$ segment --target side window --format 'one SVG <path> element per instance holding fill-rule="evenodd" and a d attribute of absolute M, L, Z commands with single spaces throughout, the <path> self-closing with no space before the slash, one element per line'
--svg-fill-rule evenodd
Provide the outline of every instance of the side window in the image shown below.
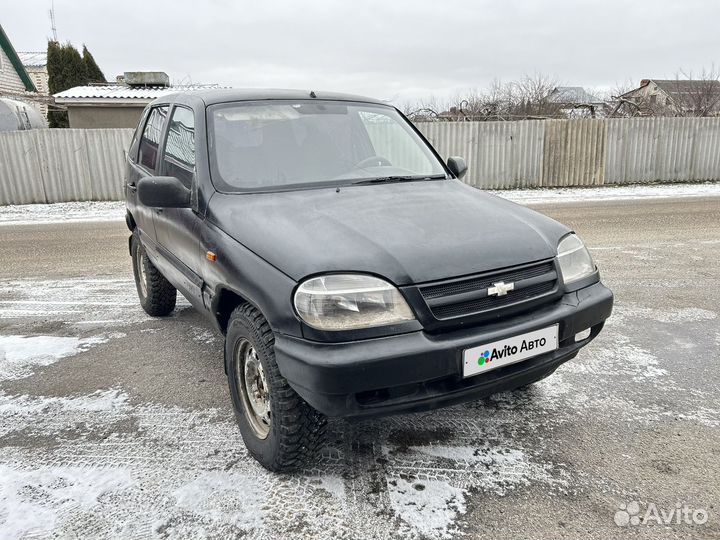
<path fill-rule="evenodd" d="M 158 151 L 161 138 L 162 132 L 168 112 L 168 106 L 160 106 L 152 109 L 150 113 L 142 135 L 140 140 L 138 162 L 151 171 L 155 171 L 158 158 Z"/>
<path fill-rule="evenodd" d="M 162 169 L 164 175 L 173 176 L 179 179 L 186 187 L 191 188 L 194 176 L 195 168 L 194 116 L 192 110 L 182 107 L 175 107 L 170 122 L 164 151 Z"/>
<path fill-rule="evenodd" d="M 142 113 L 137 126 L 133 133 L 133 136 L 128 150 L 128 154 L 132 161 L 136 163 L 138 162 L 139 139 L 147 120 L 149 110 L 147 107 Z"/>

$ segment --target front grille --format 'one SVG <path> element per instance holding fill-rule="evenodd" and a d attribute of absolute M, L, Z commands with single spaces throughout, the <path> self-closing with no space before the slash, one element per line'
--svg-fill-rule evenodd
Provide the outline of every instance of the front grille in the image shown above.
<path fill-rule="evenodd" d="M 547 261 L 536 265 L 519 269 L 510 269 L 505 272 L 487 274 L 480 276 L 467 278 L 449 282 L 421 287 L 421 293 L 426 300 L 444 297 L 487 288 L 496 282 L 501 281 L 508 283 L 539 276 L 545 274 L 549 274 L 555 270 L 553 261 Z"/>
<path fill-rule="evenodd" d="M 419 287 L 420 292 L 435 318 L 440 319 L 447 319 L 479 314 L 491 311 L 496 314 L 498 309 L 525 303 L 544 297 L 549 297 L 557 290 L 558 280 L 554 260 L 537 263 L 483 274 Z M 515 284 L 515 289 L 502 296 L 488 295 L 488 288 L 501 281 Z"/>

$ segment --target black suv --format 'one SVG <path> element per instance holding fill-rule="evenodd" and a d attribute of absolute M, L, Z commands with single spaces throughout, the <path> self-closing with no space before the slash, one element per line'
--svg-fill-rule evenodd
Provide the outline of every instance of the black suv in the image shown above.
<path fill-rule="evenodd" d="M 127 165 L 127 223 L 132 233 L 129 244 L 140 303 L 149 315 L 164 316 L 174 309 L 178 290 L 225 334 L 224 362 L 237 419 L 248 451 L 269 470 L 287 470 L 298 465 L 322 443 L 326 416 L 358 417 L 440 407 L 531 384 L 547 376 L 599 333 L 614 303 L 582 241 L 566 227 L 538 213 L 461 183 L 466 167 L 461 157 L 444 161 L 412 124 L 393 106 L 363 97 L 298 91 L 214 90 L 170 95 L 156 100 L 145 110 L 130 147 Z"/>

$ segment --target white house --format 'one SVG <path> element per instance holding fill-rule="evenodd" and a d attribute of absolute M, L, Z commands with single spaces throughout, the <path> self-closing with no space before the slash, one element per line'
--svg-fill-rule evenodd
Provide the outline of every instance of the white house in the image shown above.
<path fill-rule="evenodd" d="M 0 97 L 26 101 L 37 96 L 38 90 L 8 38 L 0 24 Z"/>

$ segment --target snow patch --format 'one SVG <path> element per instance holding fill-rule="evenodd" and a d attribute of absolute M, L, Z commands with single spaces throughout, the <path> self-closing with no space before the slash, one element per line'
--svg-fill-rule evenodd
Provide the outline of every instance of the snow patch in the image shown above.
<path fill-rule="evenodd" d="M 618 339 L 607 349 L 591 348 L 584 351 L 582 360 L 566 364 L 566 369 L 570 372 L 578 374 L 588 374 L 605 377 L 609 375 L 616 376 L 622 376 L 635 382 L 644 383 L 649 381 L 658 382 L 657 379 L 668 374 L 667 370 L 659 367 L 659 359 L 648 351 L 638 346 L 627 343 L 626 340 Z"/>
<path fill-rule="evenodd" d="M 33 422 L 24 422 L 21 418 L 42 414 L 46 414 L 50 417 L 70 413 L 84 413 L 115 412 L 128 408 L 128 395 L 118 389 L 109 389 L 84 396 L 62 397 L 30 396 L 26 395 L 14 396 L 0 392 L 0 414 L 5 422 L 12 423 L 12 429 L 23 429 Z"/>
<path fill-rule="evenodd" d="M 46 534 L 51 535 L 56 526 L 58 517 L 66 513 L 82 511 L 87 511 L 97 505 L 100 500 L 108 494 L 120 492 L 134 484 L 130 472 L 124 469 L 94 469 L 75 467 L 43 467 L 30 469 L 16 468 L 0 463 L 0 527 L 3 539 L 8 540 Z"/>
<path fill-rule="evenodd" d="M 706 407 L 702 407 L 689 413 L 679 413 L 676 415 L 678 419 L 694 421 L 707 427 L 716 428 L 720 427 L 720 409 Z"/>
<path fill-rule="evenodd" d="M 220 471 L 208 471 L 202 473 L 193 480 L 177 489 L 173 493 L 178 507 L 192 512 L 215 522 L 225 522 L 240 529 L 257 528 L 262 525 L 263 511 L 258 511 L 263 505 L 265 498 L 258 484 L 248 484 L 246 475 Z M 242 497 L 237 497 L 239 489 L 242 489 Z"/>
<path fill-rule="evenodd" d="M 199 328 L 193 328 L 191 331 L 191 336 L 193 340 L 199 343 L 209 344 L 214 342 L 218 340 L 218 334 L 210 330 Z"/>
<path fill-rule="evenodd" d="M 533 482 L 540 482 L 550 485 L 564 485 L 564 480 L 555 478 L 550 473 L 550 466 L 533 462 L 525 451 L 520 449 L 486 445 L 481 447 L 461 446 L 428 445 L 426 446 L 411 447 L 412 451 L 428 456 L 462 463 L 467 472 L 472 472 L 471 484 L 476 488 L 503 495 L 511 488 L 529 484 Z"/>
<path fill-rule="evenodd" d="M 311 481 L 316 481 L 319 487 L 324 490 L 337 499 L 342 501 L 346 500 L 345 485 L 344 479 L 338 476 L 325 475 L 323 476 L 315 477 L 311 478 Z"/>
<path fill-rule="evenodd" d="M 126 211 L 125 203 L 121 201 L 105 202 L 74 202 L 50 204 L 33 204 L 0 206 L 0 225 L 31 225 L 74 222 L 103 221 L 120 221 L 124 219 Z"/>
<path fill-rule="evenodd" d="M 95 345 L 107 342 L 108 336 L 96 336 L 87 338 L 52 336 L 30 336 L 10 335 L 8 336 L 0 336 L 0 381 L 5 380 L 19 379 L 32 375 L 34 367 L 45 366 L 52 364 L 63 358 L 86 351 Z"/>
<path fill-rule="evenodd" d="M 109 324 L 116 325 L 151 320 L 139 305 L 134 281 L 130 279 L 101 279 L 70 278 L 58 280 L 38 280 L 32 279 L 5 281 L 0 283 L 0 319 L 42 319 L 59 321 L 72 324 L 82 324 L 84 328 L 95 326 L 104 328 Z"/>
<path fill-rule="evenodd" d="M 622 326 L 626 321 L 640 318 L 651 319 L 658 322 L 672 324 L 704 321 L 717 319 L 717 312 L 695 307 L 685 308 L 670 308 L 663 310 L 634 305 L 624 304 L 615 306 L 611 317 L 608 321 L 608 325 L 613 326 Z"/>
<path fill-rule="evenodd" d="M 408 481 L 402 478 L 398 478 L 388 482 L 388 492 L 392 508 L 395 513 L 404 523 L 407 529 L 416 531 L 428 538 L 451 538 L 457 530 L 453 525 L 458 516 L 466 512 L 465 497 L 464 490 L 451 486 L 445 482 L 432 480 L 414 481 Z"/>
<path fill-rule="evenodd" d="M 674 184 L 660 185 L 607 186 L 587 188 L 556 188 L 513 190 L 501 190 L 489 191 L 493 194 L 524 205 L 556 203 L 570 203 L 590 201 L 603 201 L 676 198 L 708 196 L 720 196 L 720 184 L 708 183 L 706 184 Z"/>

